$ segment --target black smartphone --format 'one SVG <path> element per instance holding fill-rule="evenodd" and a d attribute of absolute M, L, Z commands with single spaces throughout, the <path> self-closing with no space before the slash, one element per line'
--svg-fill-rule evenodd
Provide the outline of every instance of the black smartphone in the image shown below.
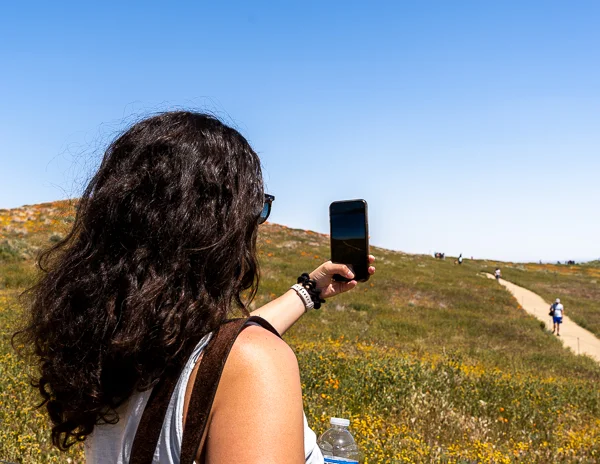
<path fill-rule="evenodd" d="M 329 211 L 330 215 L 331 259 L 333 263 L 345 264 L 352 268 L 355 275 L 355 280 L 363 282 L 369 279 L 368 269 L 369 265 L 368 258 L 369 254 L 367 202 L 362 199 L 356 200 L 338 201 L 331 203 Z M 345 277 L 335 274 L 334 281 L 351 281 Z"/>

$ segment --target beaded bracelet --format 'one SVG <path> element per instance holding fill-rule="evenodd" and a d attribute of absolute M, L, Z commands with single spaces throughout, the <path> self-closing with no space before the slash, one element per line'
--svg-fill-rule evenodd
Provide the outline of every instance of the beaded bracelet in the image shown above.
<path fill-rule="evenodd" d="M 310 278 L 309 273 L 304 273 L 297 279 L 297 283 L 305 288 L 314 304 L 314 309 L 320 309 L 322 303 L 325 303 L 325 300 L 320 297 L 321 290 L 317 288 L 316 280 Z"/>

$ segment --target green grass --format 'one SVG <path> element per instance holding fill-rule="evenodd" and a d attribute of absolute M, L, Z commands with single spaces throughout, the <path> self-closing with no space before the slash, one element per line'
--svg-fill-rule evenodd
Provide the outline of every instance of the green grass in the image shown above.
<path fill-rule="evenodd" d="M 407 462 L 428 462 L 446 459 L 479 459 L 484 462 L 500 462 L 504 459 L 516 459 L 515 450 L 524 462 L 555 462 L 576 456 L 589 459 L 600 416 L 598 391 L 595 386 L 600 374 L 599 366 L 591 359 L 573 355 L 543 329 L 538 321 L 524 312 L 506 290 L 480 275 L 481 263 L 456 266 L 450 261 L 373 249 L 378 260 L 376 277 L 352 293 L 328 302 L 324 310 L 307 315 L 286 338 L 297 351 L 305 384 L 309 418 L 320 432 L 324 427 L 322 420 L 341 411 L 351 417 L 369 417 L 361 444 L 384 462 L 400 461 L 408 453 Z M 327 239 L 311 233 L 277 227 L 262 242 L 262 253 L 269 258 L 262 299 L 283 292 L 289 284 L 290 277 L 315 266 L 328 254 Z M 581 413 L 582 424 L 595 425 L 584 445 L 574 417 Z M 561 441 L 552 430 L 562 430 L 565 436 L 578 436 L 578 442 Z M 341 381 L 337 390 L 328 393 L 335 378 Z M 571 454 L 568 458 L 558 452 L 559 448 Z M 371 348 L 369 356 L 358 346 Z M 502 416 L 510 409 L 511 418 Z M 583 383 L 575 385 L 572 379 L 578 379 Z M 516 450 L 527 445 L 529 451 Z"/>
<path fill-rule="evenodd" d="M 284 338 L 294 348 L 300 364 L 306 412 L 310 424 L 318 434 L 324 431 L 331 415 L 351 418 L 352 428 L 367 462 L 456 462 L 597 462 L 600 450 L 600 366 L 587 357 L 574 355 L 542 329 L 539 322 L 524 312 L 506 290 L 479 274 L 485 263 L 467 261 L 461 267 L 425 256 L 411 255 L 375 248 L 377 275 L 351 293 L 329 300 L 323 307 L 304 316 Z M 32 268 L 29 261 L 0 264 L 0 275 L 11 275 L 0 292 L 0 406 L 0 458 L 20 462 L 64 462 L 67 458 L 49 447 L 46 416 L 33 408 L 38 399 L 27 383 L 26 366 L 13 355 L 8 336 L 21 320 L 21 310 L 14 299 L 14 290 L 30 280 Z M 286 291 L 299 273 L 312 270 L 329 256 L 327 236 L 269 224 L 261 229 L 260 244 L 262 283 L 256 306 Z M 75 462 L 83 462 L 81 446 L 68 455 Z M 503 267 L 506 277 L 517 269 Z M 562 283 L 563 274 L 556 275 L 557 282 Z"/>

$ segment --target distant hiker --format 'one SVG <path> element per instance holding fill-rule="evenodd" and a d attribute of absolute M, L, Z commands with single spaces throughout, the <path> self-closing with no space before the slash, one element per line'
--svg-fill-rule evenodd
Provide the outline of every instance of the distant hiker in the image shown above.
<path fill-rule="evenodd" d="M 499 268 L 496 268 L 495 273 L 495 277 L 498 282 L 501 277 L 501 272 Z"/>
<path fill-rule="evenodd" d="M 463 260 L 462 255 L 462 253 L 461 253 L 458 258 L 458 264 L 461 265 L 462 265 Z"/>
<path fill-rule="evenodd" d="M 558 297 L 555 302 L 551 305 L 550 310 L 550 314 L 553 318 L 553 329 L 552 333 L 556 332 L 557 336 L 560 336 L 560 324 L 562 324 L 563 317 L 564 311 L 564 307 L 561 303 Z"/>

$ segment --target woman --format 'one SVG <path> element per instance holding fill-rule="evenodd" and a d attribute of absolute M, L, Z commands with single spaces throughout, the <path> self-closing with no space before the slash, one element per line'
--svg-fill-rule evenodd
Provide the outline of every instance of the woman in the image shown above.
<path fill-rule="evenodd" d="M 62 450 L 84 439 L 88 463 L 128 462 L 134 438 L 144 407 L 156 382 L 168 375 L 169 367 L 180 362 L 186 366 L 172 395 L 155 452 L 155 462 L 178 463 L 191 389 L 210 333 L 237 313 L 248 315 L 247 306 L 256 293 L 259 277 L 256 244 L 259 223 L 267 219 L 273 198 L 265 196 L 259 158 L 240 134 L 209 115 L 187 112 L 169 112 L 136 123 L 109 146 L 100 167 L 83 194 L 71 233 L 39 259 L 45 274 L 31 292 L 31 324 L 22 332 L 34 346 L 41 370 L 38 385 L 53 424 L 52 442 Z M 242 331 L 228 357 L 212 407 L 197 461 L 209 463 L 321 462 L 322 458 L 304 418 L 298 365 L 294 353 L 279 337 L 255 324 Z M 297 290 L 291 290 L 252 313 L 268 320 L 281 335 L 305 312 L 310 302 Z M 348 267 L 327 262 L 309 274 L 324 299 L 355 288 L 357 282 L 333 283 L 333 273 L 354 277 Z"/>

